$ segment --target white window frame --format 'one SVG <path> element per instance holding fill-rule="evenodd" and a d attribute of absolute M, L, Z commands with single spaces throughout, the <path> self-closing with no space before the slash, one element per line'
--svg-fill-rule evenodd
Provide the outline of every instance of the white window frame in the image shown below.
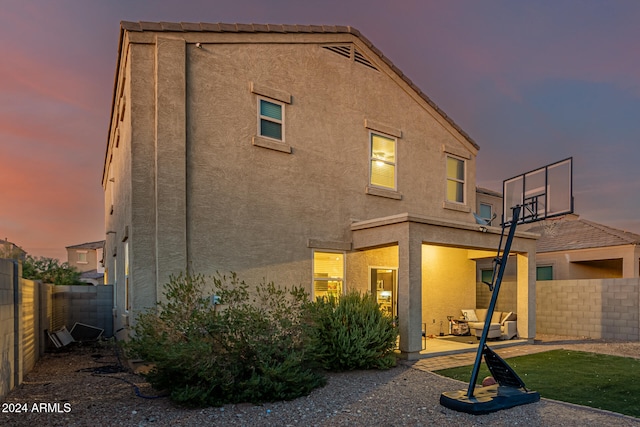
<path fill-rule="evenodd" d="M 445 158 L 445 175 L 446 179 L 445 186 L 445 200 L 449 203 L 454 203 L 460 205 L 466 205 L 467 201 L 467 162 L 464 158 L 451 154 L 447 154 Z M 457 178 L 450 178 L 448 171 L 448 163 L 449 158 L 454 159 L 463 163 L 463 179 L 461 180 Z M 462 202 L 455 200 L 450 200 L 449 197 L 448 187 L 449 181 L 453 181 L 457 183 L 462 183 Z"/>
<path fill-rule="evenodd" d="M 77 259 L 76 263 L 79 264 L 88 264 L 88 256 L 87 258 L 88 251 L 86 250 L 79 250 L 75 253 L 77 254 Z M 81 254 L 84 255 L 84 260 L 81 259 Z"/>
<path fill-rule="evenodd" d="M 117 309 L 118 305 L 117 304 L 117 290 L 118 286 L 117 273 L 117 257 L 113 257 L 113 272 L 112 277 L 113 275 L 113 309 Z"/>
<path fill-rule="evenodd" d="M 372 187 L 388 190 L 397 191 L 398 167 L 398 141 L 396 137 L 379 131 L 369 130 L 369 185 Z M 373 183 L 373 175 L 372 166 L 374 161 L 378 162 L 382 162 L 389 165 L 393 165 L 394 171 L 394 183 L 393 188 L 377 185 Z M 394 141 L 394 153 L 395 161 L 391 162 L 383 159 L 374 158 L 373 147 L 373 135 Z"/>
<path fill-rule="evenodd" d="M 493 219 L 493 212 L 494 214 L 493 206 L 492 204 L 483 202 L 479 203 L 480 208 L 478 213 L 481 218 L 487 220 L 490 226 Z M 487 206 L 489 209 L 489 217 L 487 218 L 481 215 L 482 211 L 482 206 Z"/>
<path fill-rule="evenodd" d="M 312 250 L 312 276 L 311 297 L 314 302 L 315 300 L 315 282 L 318 281 L 338 281 L 338 280 L 342 282 L 340 296 L 344 295 L 346 291 L 346 252 L 342 251 L 322 250 Z M 315 253 L 332 254 L 341 254 L 343 258 L 342 273 L 343 278 L 331 277 L 316 277 L 315 272 Z"/>
<path fill-rule="evenodd" d="M 262 138 L 267 138 L 267 139 L 284 143 L 285 141 L 285 103 L 272 98 L 261 96 L 257 96 L 257 135 Z M 280 124 L 281 130 L 281 139 L 274 138 L 267 135 L 263 135 L 261 131 L 261 124 L 262 120 Z M 281 118 L 280 120 L 270 117 L 261 115 L 261 102 L 263 101 L 280 106 L 281 110 Z"/>
<path fill-rule="evenodd" d="M 124 242 L 124 285 L 125 289 L 124 302 L 124 308 L 125 312 L 129 312 L 131 307 L 130 292 L 130 263 L 129 246 L 129 242 Z"/>

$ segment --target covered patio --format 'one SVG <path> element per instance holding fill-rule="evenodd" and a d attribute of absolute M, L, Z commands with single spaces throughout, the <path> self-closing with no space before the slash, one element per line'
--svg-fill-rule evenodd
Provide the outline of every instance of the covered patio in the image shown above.
<path fill-rule="evenodd" d="M 425 349 L 419 352 L 419 358 L 426 358 L 444 356 L 458 354 L 471 353 L 476 354 L 479 341 L 475 336 L 464 336 L 468 339 L 466 343 L 449 340 L 444 337 L 426 338 Z M 530 340 L 526 339 L 515 338 L 511 340 L 497 341 L 491 341 L 487 343 L 493 350 L 503 348 L 531 344 Z"/>
<path fill-rule="evenodd" d="M 462 308 L 476 308 L 476 285 L 478 281 L 477 261 L 495 257 L 500 240 L 501 228 L 482 226 L 472 223 L 450 221 L 405 213 L 387 217 L 353 223 L 351 227 L 353 239 L 353 249 L 357 251 L 378 251 L 382 248 L 393 248 L 397 256 L 397 294 L 394 299 L 400 334 L 399 349 L 403 358 L 416 359 L 424 357 L 434 350 L 440 353 L 473 351 L 478 347 L 467 344 L 427 338 L 427 346 L 423 351 L 423 335 L 429 336 L 438 335 L 449 316 L 460 317 Z M 517 312 L 517 323 L 518 337 L 525 342 L 532 342 L 535 335 L 535 252 L 537 235 L 518 231 L 513 241 L 509 263 L 515 263 L 514 291 L 516 296 L 511 311 Z M 504 344 L 497 342 L 489 345 L 513 345 L 515 341 L 509 340 Z"/>

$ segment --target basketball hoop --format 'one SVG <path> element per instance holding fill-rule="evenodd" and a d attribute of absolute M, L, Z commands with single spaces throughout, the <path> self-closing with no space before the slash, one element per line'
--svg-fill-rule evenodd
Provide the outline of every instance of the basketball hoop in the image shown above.
<path fill-rule="evenodd" d="M 503 182 L 503 224 L 509 225 L 514 219 L 510 214 L 512 208 L 518 205 L 522 206 L 521 215 L 514 221 L 519 224 L 532 222 L 567 214 L 573 212 L 572 160 L 572 158 L 568 158 L 563 160 L 508 179 Z"/>
<path fill-rule="evenodd" d="M 507 363 L 494 353 L 486 343 L 490 326 L 513 239 L 517 225 L 544 220 L 573 212 L 572 179 L 572 157 L 509 179 L 503 182 L 503 197 L 504 209 L 502 230 L 491 283 L 485 282 L 492 291 L 491 297 L 468 389 L 442 393 L 440 399 L 442 405 L 454 410 L 475 414 L 484 414 L 524 404 L 535 402 L 541 398 L 538 392 L 527 390 L 524 383 Z M 498 384 L 479 390 L 477 395 L 475 390 L 481 362 L 483 356 L 488 367 Z M 503 238 L 508 227 L 508 236 L 502 251 Z M 555 221 L 550 227 L 549 231 L 554 233 Z"/>

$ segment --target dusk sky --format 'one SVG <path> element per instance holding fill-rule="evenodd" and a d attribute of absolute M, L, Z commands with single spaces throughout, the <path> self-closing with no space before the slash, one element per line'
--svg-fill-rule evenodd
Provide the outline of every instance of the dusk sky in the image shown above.
<path fill-rule="evenodd" d="M 554 1 L 310 0 L 38 0 L 1 0 L 0 25 L 0 239 L 7 238 L 32 255 L 54 257 L 66 261 L 65 246 L 104 239 L 104 206 L 101 182 L 116 64 L 120 21 L 152 21 L 349 25 L 359 30 L 480 145 L 477 170 L 478 185 L 501 192 L 502 180 L 572 155 L 574 159 L 574 191 L 576 212 L 583 218 L 640 234 L 640 0 Z"/>

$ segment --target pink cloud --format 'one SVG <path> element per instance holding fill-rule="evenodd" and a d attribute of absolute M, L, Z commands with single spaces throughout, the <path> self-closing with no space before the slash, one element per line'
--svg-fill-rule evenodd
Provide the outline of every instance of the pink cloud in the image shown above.
<path fill-rule="evenodd" d="M 88 186 L 82 181 L 88 175 L 74 170 L 67 170 L 58 163 L 39 158 L 31 159 L 26 155 L 22 158 L 0 156 L 0 181 L 13 184 L 3 186 L 3 208 L 0 214 L 0 234 L 29 251 L 38 247 L 36 255 L 52 256 L 59 257 L 65 245 L 101 239 L 103 235 L 102 212 L 102 193 L 95 176 L 95 186 Z M 79 185 L 69 185 L 75 182 Z"/>
<path fill-rule="evenodd" d="M 12 96 L 27 97 L 42 101 L 54 102 L 74 107 L 80 110 L 95 111 L 98 92 L 94 81 L 85 74 L 78 73 L 73 64 L 58 64 L 54 61 L 47 62 L 28 56 L 21 52 L 14 50 L 3 52 L 4 57 L 10 59 L 0 62 L 0 91 Z"/>

